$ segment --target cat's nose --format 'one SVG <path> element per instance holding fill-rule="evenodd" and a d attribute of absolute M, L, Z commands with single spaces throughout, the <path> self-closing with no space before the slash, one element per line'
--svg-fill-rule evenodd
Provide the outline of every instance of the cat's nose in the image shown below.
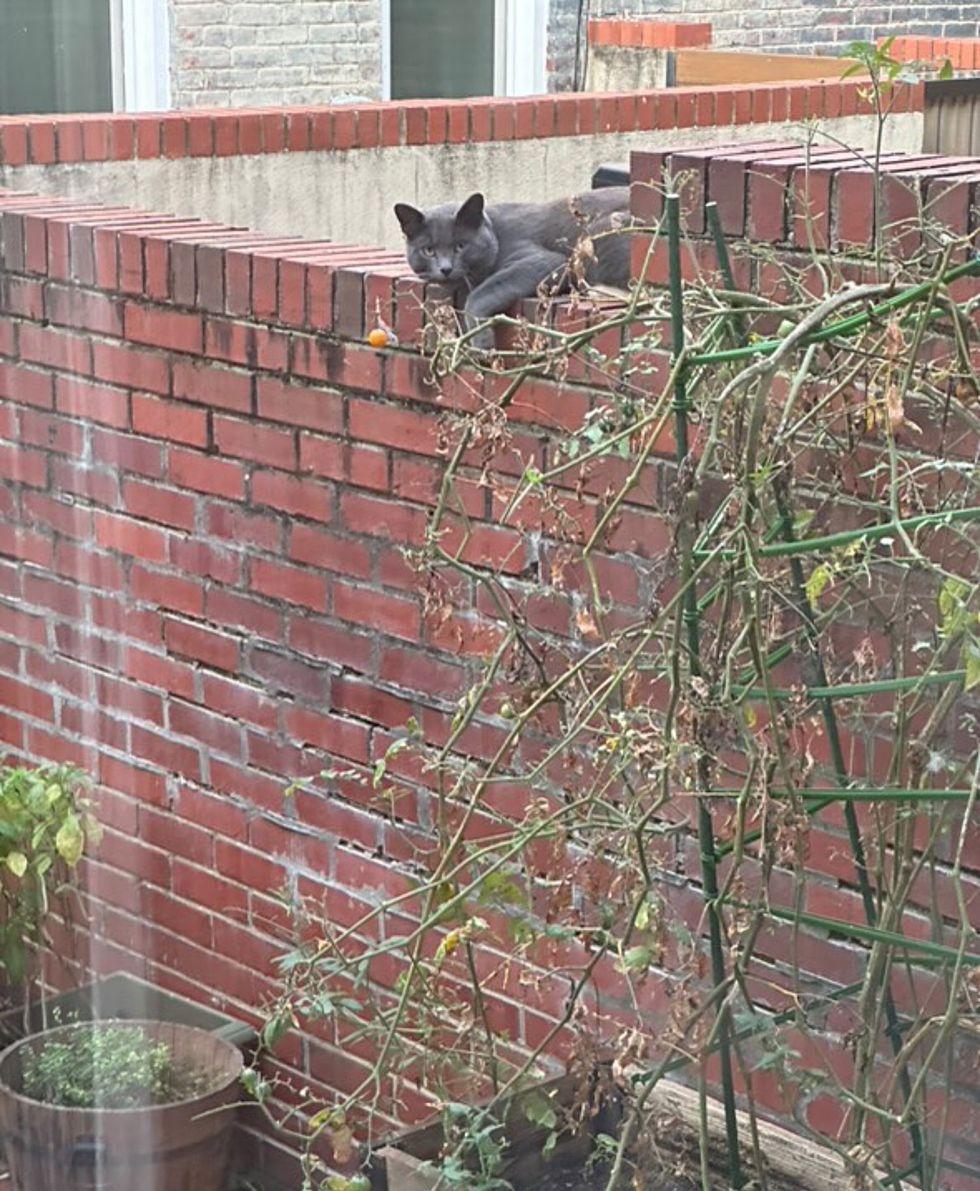
<path fill-rule="evenodd" d="M 447 278 L 452 274 L 453 269 L 453 265 L 442 265 L 441 268 L 441 272 L 444 277 Z"/>

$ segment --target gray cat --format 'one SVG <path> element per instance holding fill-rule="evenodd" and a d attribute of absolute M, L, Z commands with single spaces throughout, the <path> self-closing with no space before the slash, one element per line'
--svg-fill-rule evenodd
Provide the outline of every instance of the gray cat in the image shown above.
<path fill-rule="evenodd" d="M 600 235 L 630 224 L 628 186 L 594 190 L 581 195 L 544 204 L 504 203 L 486 207 L 483 195 L 475 192 L 460 205 L 448 204 L 422 211 L 403 203 L 393 207 L 406 238 L 407 263 L 421 279 L 442 283 L 452 289 L 457 307 L 462 309 L 467 330 L 508 308 L 516 300 L 535 296 L 544 281 L 551 292 L 566 292 L 581 273 L 587 283 L 627 288 L 630 280 L 630 237 L 620 234 Z M 584 237 L 593 237 L 593 258 L 584 253 L 579 268 L 569 267 L 576 246 Z M 493 347 L 493 331 L 487 327 L 471 340 L 476 348 Z"/>

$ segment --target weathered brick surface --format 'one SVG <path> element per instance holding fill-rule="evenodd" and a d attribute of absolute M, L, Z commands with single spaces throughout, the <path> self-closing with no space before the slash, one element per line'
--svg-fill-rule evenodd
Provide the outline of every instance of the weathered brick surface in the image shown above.
<path fill-rule="evenodd" d="M 395 253 L 320 247 L 314 266 L 288 241 L 247 242 L 209 224 L 168 229 L 66 202 L 3 192 L 0 205 L 0 737 L 13 755 L 74 760 L 98 781 L 107 840 L 87 873 L 99 963 L 142 971 L 182 994 L 217 1003 L 251 1020 L 271 985 L 279 937 L 271 897 L 285 882 L 326 901 L 340 922 L 380 894 L 404 892 L 426 837 L 432 777 L 404 758 L 392 758 L 392 773 L 411 793 L 392 822 L 353 781 L 337 779 L 324 794 L 284 802 L 284 783 L 332 768 L 369 774 L 410 716 L 439 745 L 479 659 L 500 639 L 491 611 L 474 593 L 466 611 L 444 621 L 425 615 L 423 591 L 399 549 L 419 542 L 436 499 L 442 448 L 440 418 L 474 406 L 474 392 L 451 386 L 437 403 L 418 352 L 420 290 Z M 798 246 L 798 182 L 831 173 L 831 184 L 805 191 L 813 201 L 838 202 L 851 166 L 829 151 L 807 165 L 794 148 L 760 145 L 722 154 L 679 149 L 691 219 L 703 227 L 703 202 L 723 193 L 742 196 L 727 212 L 733 237 L 755 226 L 787 261 Z M 503 524 L 504 492 L 488 492 L 474 457 L 460 486 L 471 527 L 463 558 L 500 564 L 530 624 L 559 642 L 574 634 L 573 576 L 551 583 L 549 552 L 532 553 L 554 514 L 527 502 Z M 670 548 L 671 530 L 658 506 L 665 466 L 657 462 L 626 503 L 608 550 L 595 555 L 596 576 L 612 616 L 636 617 L 651 605 L 655 562 Z M 560 456 L 555 430 L 577 423 L 605 392 L 570 380 L 530 382 L 512 409 L 523 459 L 543 468 Z M 540 1043 L 568 988 L 548 978 L 555 953 L 541 953 L 531 983 L 486 981 L 487 1000 L 518 1042 Z M 773 928 L 759 947 L 769 964 L 858 973 L 864 954 L 846 943 Z M 829 819 L 824 846 L 811 849 L 816 911 L 854 911 L 852 875 L 839 867 L 842 828 Z M 360 339 L 367 293 L 384 293 L 393 325 L 406 332 L 398 349 L 377 354 Z M 100 273 L 85 245 L 132 246 L 148 268 L 141 274 Z M 694 930 L 703 914 L 692 847 L 688 873 L 671 908 Z M 596 972 L 596 995 L 607 1013 L 628 1012 L 620 974 L 611 962 Z M 607 476 L 600 472 L 566 506 L 584 528 L 592 526 Z M 471 756 L 486 756 L 501 743 L 500 723 L 480 719 L 462 742 Z M 180 279 L 203 255 L 228 282 L 223 297 Z M 336 1058 L 337 1087 L 346 1079 L 341 1048 L 291 1058 L 305 1082 L 319 1078 L 326 1053 Z M 674 160 L 653 150 L 634 161 L 638 197 Z M 831 233 L 864 242 L 868 219 L 848 224 L 832 209 L 817 211 Z M 64 276 L 58 229 L 94 268 Z M 305 295 L 316 269 L 322 331 L 307 326 Z M 517 785 L 496 795 L 506 814 L 523 815 L 528 793 Z M 966 891 L 975 908 L 980 857 L 971 845 L 964 858 Z M 976 180 L 967 172 L 965 207 L 949 200 L 950 219 L 973 219 Z M 927 189 L 947 176 L 920 163 L 908 175 Z M 763 265 L 747 264 L 746 284 L 768 293 Z M 712 247 L 695 233 L 692 250 L 710 273 Z M 761 1089 L 761 1103 L 779 1113 L 780 1091 Z M 821 1128 L 827 1108 L 814 1099 L 807 1117 Z M 827 741 L 816 728 L 806 747 L 825 754 Z M 961 455 L 976 444 L 942 441 L 943 451 Z M 582 951 L 570 943 L 562 963 L 581 964 Z M 649 279 L 662 280 L 663 260 L 653 256 Z M 650 1014 L 663 1010 L 651 981 Z"/>
<path fill-rule="evenodd" d="M 845 80 L 813 85 L 788 82 L 759 87 L 676 88 L 635 93 L 580 93 L 513 99 L 479 98 L 431 104 L 417 101 L 288 108 L 260 113 L 233 109 L 185 110 L 178 114 L 108 115 L 92 119 L 104 132 L 84 160 L 118 160 L 368 149 L 398 145 L 440 145 L 464 139 L 475 142 L 722 126 L 813 118 L 832 119 L 867 109 L 859 80 Z M 238 315 L 272 313 L 273 290 L 286 278 L 289 303 L 276 311 L 287 325 L 320 327 L 330 322 L 331 291 L 325 292 L 319 265 L 346 264 L 344 290 L 371 282 L 363 294 L 372 309 L 388 302 L 393 283 L 381 257 L 351 246 L 295 242 L 296 253 L 286 253 L 283 241 L 275 241 L 272 255 L 260 252 L 266 237 L 163 215 L 140 215 L 121 208 L 110 223 L 105 211 L 97 234 L 76 209 L 70 236 L 64 221 L 41 219 L 50 206 L 41 198 L 24 217 L 24 235 L 14 241 L 30 270 L 68 281 L 117 286 L 124 292 L 197 303 L 204 310 Z M 24 117 L 0 117 L 0 165 L 10 166 L 11 184 L 16 184 L 16 167 L 26 164 L 72 164 L 81 160 L 68 133 L 74 118 L 52 115 L 30 119 L 30 127 L 45 126 L 45 138 L 26 138 Z M 922 108 L 921 90 L 907 89 L 915 111 Z M 344 306 L 354 324 L 358 314 Z M 257 117 L 262 135 L 254 135 Z"/>
<path fill-rule="evenodd" d="M 923 39 L 906 57 L 927 60 L 939 53 L 928 42 L 937 38 L 974 39 L 980 37 L 980 15 L 973 4 L 928 0 L 903 5 L 857 4 L 847 0 L 788 0 L 784 3 L 749 4 L 744 0 L 597 0 L 589 6 L 588 16 L 596 20 L 604 18 L 644 18 L 664 22 L 710 22 L 714 47 L 790 53 L 843 53 L 850 41 L 873 40 L 899 33 L 907 43 Z M 576 77 L 576 49 L 578 45 L 579 85 L 583 76 L 581 67 L 586 30 L 579 22 L 580 6 L 577 0 L 551 0 L 549 13 L 548 72 L 550 90 L 565 90 L 574 86 Z M 979 60 L 966 48 L 953 52 L 954 64 L 971 70 Z"/>
<path fill-rule="evenodd" d="M 178 107 L 211 106 L 251 107 L 325 103 L 340 100 L 381 98 L 381 0 L 171 0 L 172 41 L 171 72 L 174 105 Z M 253 134 L 256 144 L 276 133 L 256 115 Z M 252 151 L 247 143 L 240 150 Z"/>

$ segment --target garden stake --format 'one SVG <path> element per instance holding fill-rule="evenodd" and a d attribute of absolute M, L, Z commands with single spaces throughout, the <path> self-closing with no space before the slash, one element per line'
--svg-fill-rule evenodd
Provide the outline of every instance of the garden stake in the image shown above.
<path fill-rule="evenodd" d="M 834 699 L 899 690 L 908 686 L 942 684 L 962 678 L 963 672 L 928 674 L 921 678 L 829 686 L 818 634 L 809 600 L 799 550 L 789 556 L 789 567 L 793 580 L 794 595 L 812 653 L 819 686 L 810 686 L 806 696 L 819 701 L 838 786 L 844 791 L 850 780 L 838 729 Z M 807 807 L 807 813 L 815 813 L 838 800 L 844 804 L 844 814 L 862 902 L 869 927 L 874 928 L 878 918 L 853 798 L 838 798 L 834 796 Z M 718 266 L 726 285 L 733 291 L 736 287 L 716 205 L 709 204 L 712 208 L 709 217 L 718 255 Z M 916 1120 L 908 1125 L 912 1151 L 912 1163 L 924 1188 L 929 1186 L 929 1156 L 925 1151 L 922 1133 Z M 885 986 L 886 1033 L 896 1056 L 901 1054 L 901 1028 L 891 989 Z M 786 544 L 802 547 L 807 543 L 794 542 L 793 520 L 780 486 L 776 485 L 775 498 L 779 519 L 778 525 Z M 907 1066 L 902 1064 L 899 1082 L 907 1103 L 912 1094 L 912 1083 Z M 924 288 L 926 297 L 935 299 L 936 283 L 930 281 L 926 287 L 918 287 L 900 296 L 907 301 Z M 918 791 L 896 790 L 892 797 L 904 799 L 923 797 Z M 826 547 L 827 538 L 816 538 L 807 554 Z M 780 554 L 778 545 L 761 548 L 760 554 Z M 792 698 L 792 692 L 770 692 L 766 696 Z M 962 273 L 974 272 L 977 261 L 969 261 Z M 855 1105 L 855 1118 L 860 1123 L 862 1112 L 860 1105 Z M 801 921 L 800 913 L 794 912 L 793 922 Z M 749 690 L 750 699 L 761 692 Z M 980 510 L 962 510 L 977 514 Z"/>
<path fill-rule="evenodd" d="M 698 830 L 705 902 L 708 914 L 712 976 L 716 988 L 723 988 L 727 979 L 724 955 L 713 828 L 710 809 L 706 798 L 698 796 Z M 737 1191 L 743 1187 L 730 1045 L 729 1008 L 725 997 L 718 1009 L 719 1020 L 718 1042 L 725 1120 L 727 1157 L 730 1185 Z M 675 193 L 665 197 L 668 233 L 672 347 L 673 361 L 681 361 L 684 349 L 684 319 L 680 248 L 679 197 Z M 685 366 L 678 369 L 673 401 L 680 485 L 687 464 L 688 438 Z M 699 645 L 699 616 L 696 590 L 692 584 L 687 587 L 682 615 L 687 629 L 690 674 L 700 678 Z M 682 532 L 682 574 L 685 584 L 693 569 L 694 559 L 690 534 Z M 705 756 L 702 752 L 698 757 L 699 796 L 707 792 L 708 778 Z"/>
<path fill-rule="evenodd" d="M 799 553 L 789 556 L 793 595 L 814 662 L 817 685 L 808 687 L 807 695 L 819 702 L 831 750 L 835 777 L 841 790 L 845 790 L 850 782 L 842 746 L 833 699 L 900 689 L 922 683 L 922 679 L 899 679 L 874 683 L 828 686 L 827 675 Z M 858 886 L 869 928 L 875 929 L 878 919 L 864 848 L 853 799 L 843 798 L 845 822 L 854 860 Z M 715 204 L 707 204 L 712 208 L 708 216 L 714 236 L 720 271 L 728 289 L 734 291 L 736 287 Z M 914 1166 L 923 1188 L 928 1188 L 928 1160 L 919 1123 L 912 1120 L 908 1129 Z M 886 1032 L 896 1057 L 902 1053 L 901 1029 L 891 989 L 886 982 L 884 990 Z M 785 543 L 795 545 L 793 522 L 782 485 L 775 484 L 775 497 L 779 526 Z M 903 1063 L 898 1076 L 906 1102 L 911 1098 L 912 1087 L 907 1065 Z M 945 684 L 963 675 L 955 672 L 924 676 L 929 683 Z M 834 796 L 806 809 L 810 815 L 838 799 Z M 855 1104 L 855 1132 L 859 1131 L 863 1109 Z M 936 285 L 929 282 L 924 295 L 934 300 Z M 768 691 L 766 697 L 793 697 L 793 693 Z M 915 797 L 916 791 L 894 791 L 907 799 Z M 793 923 L 805 920 L 798 911 L 794 911 Z M 769 546 L 768 552 L 777 556 L 778 546 Z M 817 538 L 808 553 L 819 549 Z M 760 692 L 750 689 L 747 694 L 753 698 Z M 903 297 L 911 301 L 907 292 Z"/>

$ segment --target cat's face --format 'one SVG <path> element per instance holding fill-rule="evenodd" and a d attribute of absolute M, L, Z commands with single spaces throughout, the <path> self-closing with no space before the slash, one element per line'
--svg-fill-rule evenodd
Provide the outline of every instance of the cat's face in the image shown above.
<path fill-rule="evenodd" d="M 484 197 L 480 194 L 473 194 L 459 207 L 452 205 L 434 208 L 424 212 L 406 204 L 396 204 L 394 210 L 406 238 L 406 253 L 409 265 L 420 278 L 453 286 L 465 280 L 481 279 L 492 269 L 498 250 L 497 241 L 484 209 Z"/>

